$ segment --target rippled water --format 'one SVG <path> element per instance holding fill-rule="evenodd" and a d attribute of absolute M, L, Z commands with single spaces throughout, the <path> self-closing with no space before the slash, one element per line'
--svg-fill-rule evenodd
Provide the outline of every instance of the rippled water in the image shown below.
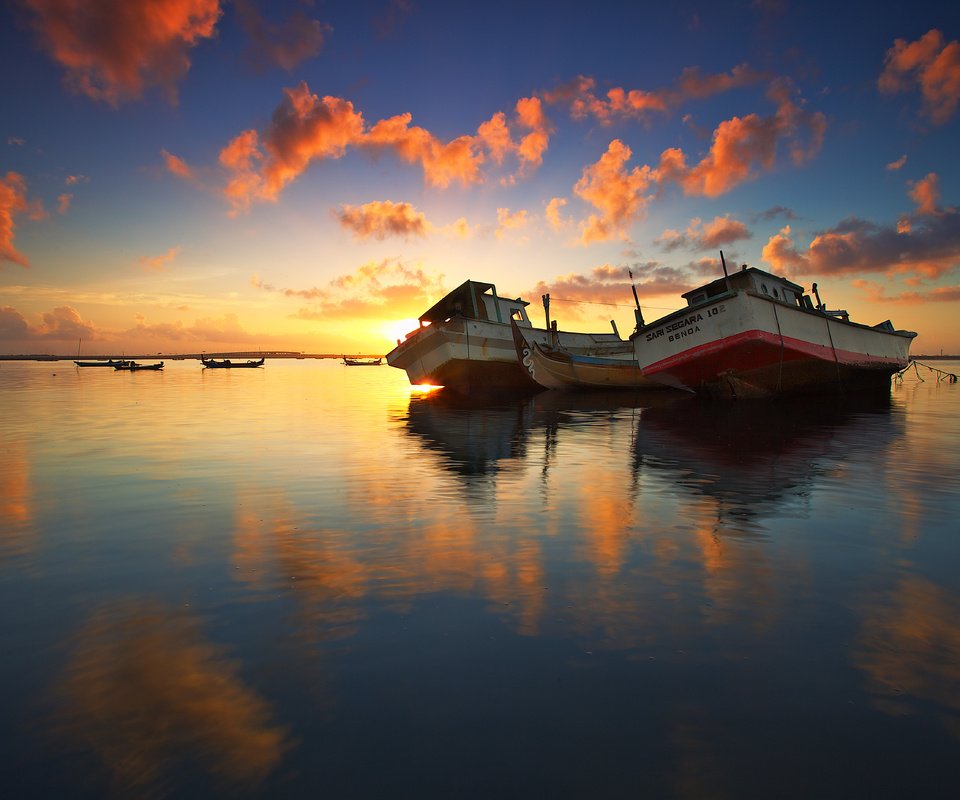
<path fill-rule="evenodd" d="M 885 403 L 704 404 L 660 395 L 543 393 L 520 403 L 482 406 L 412 391 L 401 371 L 316 361 L 273 361 L 260 370 L 212 371 L 186 360 L 157 373 L 72 368 L 68 363 L 2 363 L 0 435 L 0 795 L 7 797 L 618 797 L 737 798 L 956 797 L 960 761 L 960 387 L 910 374 Z"/>

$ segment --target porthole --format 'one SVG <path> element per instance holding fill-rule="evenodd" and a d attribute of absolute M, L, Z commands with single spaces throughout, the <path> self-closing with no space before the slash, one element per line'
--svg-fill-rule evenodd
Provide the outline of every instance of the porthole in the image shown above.
<path fill-rule="evenodd" d="M 765 283 L 761 283 L 761 288 L 764 294 L 769 294 L 768 288 L 767 287 Z"/>
<path fill-rule="evenodd" d="M 779 299 L 779 293 L 776 287 L 773 290 L 773 296 L 778 299 Z"/>

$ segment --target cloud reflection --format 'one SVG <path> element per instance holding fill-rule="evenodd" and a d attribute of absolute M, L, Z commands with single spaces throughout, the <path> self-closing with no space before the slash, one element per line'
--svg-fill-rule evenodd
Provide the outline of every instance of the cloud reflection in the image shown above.
<path fill-rule="evenodd" d="M 98 609 L 77 633 L 75 645 L 58 695 L 64 704 L 61 731 L 76 746 L 93 753 L 109 775 L 112 788 L 123 796 L 165 794 L 198 770 L 224 785 L 249 787 L 263 781 L 279 762 L 290 743 L 286 730 L 272 722 L 269 704 L 241 680 L 238 664 L 228 659 L 223 649 L 205 640 L 197 620 L 188 612 L 157 603 L 133 599 Z"/>

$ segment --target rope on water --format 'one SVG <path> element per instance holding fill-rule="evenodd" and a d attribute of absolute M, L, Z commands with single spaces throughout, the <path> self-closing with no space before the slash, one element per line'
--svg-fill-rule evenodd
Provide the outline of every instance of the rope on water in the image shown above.
<path fill-rule="evenodd" d="M 937 368 L 924 363 L 913 360 L 909 363 L 907 367 L 894 375 L 897 382 L 902 382 L 904 374 L 913 369 L 915 370 L 917 377 L 921 382 L 925 382 L 919 370 L 920 365 L 936 374 L 938 383 L 943 381 L 954 384 L 957 383 L 957 375 Z"/>

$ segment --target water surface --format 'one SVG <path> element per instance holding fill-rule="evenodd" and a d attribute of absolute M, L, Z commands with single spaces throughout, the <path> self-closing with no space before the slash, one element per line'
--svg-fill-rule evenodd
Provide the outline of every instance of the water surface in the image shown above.
<path fill-rule="evenodd" d="M 317 361 L 272 361 L 259 370 L 205 370 L 186 360 L 157 373 L 75 368 L 65 362 L 0 364 L 0 646 L 0 795 L 7 797 L 624 797 L 743 798 L 956 797 L 960 775 L 960 387 L 910 375 L 883 401 L 703 404 L 665 395 L 543 393 L 525 401 L 482 405 L 412 390 L 401 371 Z"/>

